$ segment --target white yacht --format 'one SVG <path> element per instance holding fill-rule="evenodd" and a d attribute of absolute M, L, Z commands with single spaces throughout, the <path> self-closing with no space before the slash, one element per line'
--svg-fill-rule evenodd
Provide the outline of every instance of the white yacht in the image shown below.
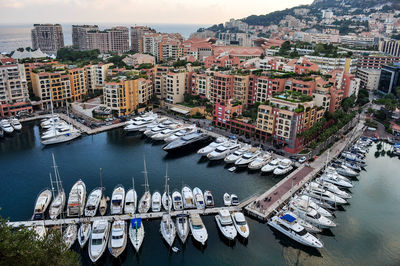
<path fill-rule="evenodd" d="M 148 137 L 150 137 L 161 132 L 165 129 L 174 129 L 180 126 L 181 125 L 176 123 L 176 122 L 169 120 L 167 120 L 150 129 L 145 131 L 144 134 Z"/>
<path fill-rule="evenodd" d="M 349 194 L 349 193 L 342 190 L 337 186 L 333 184 L 328 182 L 323 182 L 325 181 L 318 179 L 320 178 L 316 178 L 315 181 L 310 183 L 314 186 L 318 186 L 319 185 L 320 187 L 325 189 L 335 194 L 344 199 L 349 199 L 353 197 Z"/>
<path fill-rule="evenodd" d="M 81 248 L 83 248 L 86 244 L 89 239 L 90 239 L 91 229 L 91 224 L 89 223 L 81 223 L 81 224 L 78 231 L 78 242 Z"/>
<path fill-rule="evenodd" d="M 304 209 L 298 206 L 294 206 L 294 208 L 291 208 L 292 212 L 302 219 L 320 228 L 331 228 L 336 227 L 336 224 L 332 221 L 326 217 L 322 215 L 315 210 L 311 208 L 308 208 Z"/>
<path fill-rule="evenodd" d="M 52 138 L 44 140 L 40 140 L 43 145 L 50 145 L 62 143 L 70 141 L 75 139 L 81 136 L 81 132 L 77 130 L 78 131 L 73 131 L 67 132 L 61 135 L 58 135 Z"/>
<path fill-rule="evenodd" d="M 14 129 L 14 130 L 18 130 L 18 131 L 22 129 L 22 125 L 21 124 L 17 118 L 10 118 L 9 121 L 11 125 Z"/>
<path fill-rule="evenodd" d="M 197 130 L 196 126 L 194 125 L 187 127 L 181 129 L 175 133 L 165 138 L 164 141 L 168 143 L 172 142 L 181 138 L 192 133 L 195 133 Z"/>
<path fill-rule="evenodd" d="M 74 244 L 77 238 L 78 226 L 75 224 L 69 224 L 66 229 L 63 233 L 63 239 L 68 249 Z"/>
<path fill-rule="evenodd" d="M 246 144 L 239 149 L 228 155 L 224 158 L 224 162 L 228 164 L 233 164 L 238 160 L 246 153 L 250 150 L 251 146 L 250 146 Z"/>
<path fill-rule="evenodd" d="M 184 209 L 187 209 L 196 208 L 194 201 L 193 195 L 192 191 L 189 186 L 184 186 L 182 189 L 183 205 Z"/>
<path fill-rule="evenodd" d="M 230 194 L 226 193 L 223 195 L 223 197 L 224 205 L 227 206 L 231 206 L 232 203 Z"/>
<path fill-rule="evenodd" d="M 305 211 L 312 209 L 315 210 L 322 215 L 323 215 L 326 217 L 332 217 L 332 213 L 314 203 L 314 202 L 308 199 L 309 200 L 305 200 L 300 197 L 293 197 L 289 202 L 289 207 L 293 209 L 299 209 Z"/>
<path fill-rule="evenodd" d="M 236 230 L 234 225 L 230 214 L 229 211 L 225 210 L 220 210 L 216 216 L 215 217 L 218 227 L 223 235 L 229 240 L 233 240 L 236 238 L 237 234 L 237 230 Z"/>
<path fill-rule="evenodd" d="M 237 150 L 240 148 L 240 144 L 236 143 L 238 142 L 228 141 L 230 142 L 226 142 L 216 147 L 215 150 L 206 155 L 209 160 L 219 160 L 223 159 L 228 155 Z"/>
<path fill-rule="evenodd" d="M 350 177 L 356 177 L 360 174 L 355 171 L 346 166 L 347 165 L 341 164 L 336 167 L 336 172 L 341 175 L 343 176 Z"/>
<path fill-rule="evenodd" d="M 35 232 L 36 236 L 36 239 L 41 240 L 43 240 L 47 233 L 47 229 L 44 225 L 40 224 L 35 225 L 34 227 L 30 227 L 30 229 L 31 229 Z"/>
<path fill-rule="evenodd" d="M 136 210 L 137 198 L 137 194 L 134 188 L 131 189 L 127 191 L 125 201 L 124 212 L 126 214 L 134 214 Z"/>
<path fill-rule="evenodd" d="M 171 196 L 169 192 L 168 179 L 168 167 L 166 167 L 165 184 L 165 189 L 162 195 L 161 199 L 162 205 L 165 210 L 170 211 L 172 207 L 172 201 Z"/>
<path fill-rule="evenodd" d="M 176 230 L 179 238 L 182 242 L 184 244 L 187 238 L 189 231 L 189 226 L 188 219 L 187 215 L 183 214 L 178 214 L 176 220 Z"/>
<path fill-rule="evenodd" d="M 293 217 L 296 218 L 296 222 L 300 225 L 304 227 L 308 232 L 313 233 L 321 233 L 322 231 L 323 230 L 319 228 L 306 221 L 305 220 L 300 218 L 294 213 L 288 210 L 288 209 L 285 205 L 282 210 L 278 215 L 278 216 L 282 216 L 283 215 L 288 214 Z"/>
<path fill-rule="evenodd" d="M 208 190 L 204 192 L 205 206 L 208 207 L 213 208 L 214 206 L 214 201 L 213 196 L 211 192 L 211 191 Z"/>
<path fill-rule="evenodd" d="M 88 197 L 85 208 L 85 216 L 88 217 L 92 217 L 96 215 L 100 202 L 102 194 L 102 191 L 100 187 L 99 187 L 92 190 Z"/>
<path fill-rule="evenodd" d="M 164 239 L 170 247 L 171 245 L 172 247 L 175 237 L 176 233 L 176 229 L 173 221 L 170 214 L 168 213 L 166 213 L 162 215 L 162 218 L 160 226 L 161 228 L 161 233 Z"/>
<path fill-rule="evenodd" d="M 246 167 L 258 157 L 261 153 L 261 152 L 259 149 L 255 148 L 251 148 L 249 151 L 244 153 L 239 159 L 235 161 L 235 166 L 240 167 Z"/>
<path fill-rule="evenodd" d="M 14 132 L 14 128 L 11 125 L 8 120 L 4 119 L 0 121 L 0 126 L 2 130 L 3 130 L 5 134 L 10 134 Z"/>
<path fill-rule="evenodd" d="M 32 218 L 32 220 L 41 220 L 45 218 L 45 212 L 50 204 L 52 197 L 52 193 L 50 189 L 45 189 L 41 191 L 37 197 L 34 207 L 34 212 Z"/>
<path fill-rule="evenodd" d="M 203 245 L 204 245 L 208 238 L 208 234 L 206 229 L 199 214 L 192 213 L 194 214 L 190 214 L 189 221 L 189 225 L 192 235 L 195 240 Z"/>
<path fill-rule="evenodd" d="M 231 199 L 231 204 L 232 206 L 236 206 L 239 205 L 239 200 L 237 195 L 236 194 L 232 194 L 230 195 Z"/>
<path fill-rule="evenodd" d="M 157 191 L 155 191 L 152 196 L 151 201 L 151 206 L 152 212 L 160 212 L 161 210 L 162 205 L 161 200 L 161 194 Z"/>
<path fill-rule="evenodd" d="M 97 261 L 103 254 L 107 246 L 108 242 L 109 235 L 110 229 L 110 224 L 107 220 L 101 219 L 99 220 L 95 220 L 93 223 L 91 235 L 89 243 L 88 251 L 89 255 L 90 258 L 93 263 Z"/>
<path fill-rule="evenodd" d="M 181 130 L 181 127 L 177 127 L 172 129 L 170 128 L 164 129 L 164 130 L 158 133 L 151 136 L 151 139 L 156 140 L 156 141 L 163 140 L 168 137 L 174 134 L 180 130 Z"/>
<path fill-rule="evenodd" d="M 279 166 L 273 170 L 273 174 L 276 175 L 283 175 L 287 173 L 293 169 L 292 162 L 291 160 L 287 159 L 283 159 L 279 164 Z"/>
<path fill-rule="evenodd" d="M 43 119 L 41 122 L 40 126 L 43 128 L 47 128 L 51 125 L 55 125 L 54 124 L 59 122 L 62 120 L 57 116 L 59 115 L 51 115 L 53 116 L 46 119 Z"/>
<path fill-rule="evenodd" d="M 183 208 L 183 204 L 182 197 L 181 193 L 176 190 L 172 193 L 172 199 L 173 207 L 175 211 L 182 210 Z"/>
<path fill-rule="evenodd" d="M 110 212 L 111 210 L 111 215 L 119 214 L 123 214 L 124 203 L 125 197 L 125 190 L 123 186 L 121 185 L 117 185 L 114 189 L 112 194 L 111 201 Z"/>
<path fill-rule="evenodd" d="M 125 131 L 130 132 L 136 132 L 147 127 L 150 124 L 157 119 L 157 114 L 150 114 L 152 115 L 141 116 L 127 122 L 125 127 L 124 128 Z"/>
<path fill-rule="evenodd" d="M 331 192 L 324 189 L 317 187 L 308 186 L 304 189 L 303 194 L 304 194 L 329 203 L 329 204 L 336 205 L 340 205 L 345 204 L 348 202 L 347 201 Z"/>
<path fill-rule="evenodd" d="M 227 139 L 224 137 L 219 137 L 214 141 L 212 142 L 208 145 L 198 150 L 197 153 L 198 154 L 202 156 L 206 156 L 210 153 L 214 151 L 217 147 L 226 142 L 227 142 Z"/>
<path fill-rule="evenodd" d="M 327 171 L 321 175 L 320 180 L 331 183 L 338 186 L 346 188 L 352 188 L 353 186 L 350 181 L 346 178 L 336 173 L 336 172 Z"/>
<path fill-rule="evenodd" d="M 348 160 L 353 161 L 359 163 L 365 163 L 365 159 L 362 157 L 357 155 L 350 152 L 343 152 L 342 151 L 341 156 L 344 158 Z"/>
<path fill-rule="evenodd" d="M 275 159 L 274 159 L 267 164 L 262 167 L 261 170 L 262 173 L 269 173 L 274 171 L 279 165 L 281 160 L 277 158 Z"/>
<path fill-rule="evenodd" d="M 146 163 L 144 159 L 144 167 L 145 185 L 145 191 L 139 202 L 138 208 L 138 212 L 141 213 L 147 213 L 149 210 L 151 206 L 151 194 L 149 188 L 147 172 Z"/>
<path fill-rule="evenodd" d="M 271 155 L 268 153 L 263 153 L 261 154 L 251 162 L 248 164 L 248 168 L 251 170 L 258 170 L 260 169 L 268 163 L 271 159 Z"/>
<path fill-rule="evenodd" d="M 139 252 L 139 250 L 143 242 L 145 233 L 143 224 L 141 218 L 135 218 L 130 220 L 129 232 L 129 236 L 130 240 L 136 251 L 137 252 Z"/>
<path fill-rule="evenodd" d="M 53 164 L 54 173 L 55 177 L 55 181 L 57 190 L 57 194 L 50 205 L 49 212 L 50 219 L 54 220 L 55 219 L 64 211 L 66 200 L 66 195 L 64 190 L 62 186 L 62 184 L 57 165 L 55 159 L 54 154 L 52 154 Z M 51 180 L 52 185 L 52 189 L 54 192 L 53 184 L 53 180 Z M 52 179 L 51 174 L 50 177 Z"/>
<path fill-rule="evenodd" d="M 127 241 L 127 229 L 126 224 L 124 220 L 117 220 L 112 223 L 109 241 L 108 244 L 108 248 L 111 254 L 112 255 L 116 258 L 120 256 L 122 254 L 126 247 Z"/>
<path fill-rule="evenodd" d="M 322 248 L 323 246 L 322 242 L 314 236 L 305 230 L 304 227 L 297 223 L 296 218 L 288 214 L 285 214 L 281 216 L 274 216 L 268 221 L 268 225 L 279 231 L 294 240 L 304 245 L 317 248 Z"/>
<path fill-rule="evenodd" d="M 86 199 L 86 188 L 85 184 L 82 180 L 78 180 L 73 186 L 70 191 L 67 206 L 67 216 L 69 217 L 82 216 L 84 213 L 84 206 Z"/>
<path fill-rule="evenodd" d="M 205 203 L 203 194 L 201 190 L 197 187 L 196 187 L 193 189 L 194 201 L 197 209 L 205 209 Z"/>
<path fill-rule="evenodd" d="M 244 213 L 238 212 L 236 212 L 231 214 L 234 225 L 236 229 L 240 236 L 246 239 L 249 237 L 249 227 L 247 223 L 243 214 Z"/>

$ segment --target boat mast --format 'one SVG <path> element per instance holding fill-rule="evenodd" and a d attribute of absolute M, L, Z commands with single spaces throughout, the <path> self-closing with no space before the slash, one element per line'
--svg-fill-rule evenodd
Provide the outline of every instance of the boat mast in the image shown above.
<path fill-rule="evenodd" d="M 54 195 L 54 189 L 52 177 L 51 172 L 49 172 L 49 175 L 51 187 L 52 194 L 53 200 L 55 196 Z"/>
<path fill-rule="evenodd" d="M 148 174 L 146 166 L 146 162 L 144 157 L 144 171 L 143 171 L 145 178 L 145 192 L 148 192 L 149 190 L 148 177 L 147 173 Z"/>
<path fill-rule="evenodd" d="M 52 153 L 52 157 L 53 163 L 54 172 L 58 194 L 61 193 L 62 189 L 61 179 L 60 179 L 57 165 L 56 164 L 54 153 Z"/>

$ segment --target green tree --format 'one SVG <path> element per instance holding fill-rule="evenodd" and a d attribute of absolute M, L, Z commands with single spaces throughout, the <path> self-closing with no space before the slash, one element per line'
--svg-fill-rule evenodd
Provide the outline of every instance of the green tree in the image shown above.
<path fill-rule="evenodd" d="M 55 230 L 49 230 L 46 236 L 41 240 L 37 239 L 37 236 L 35 232 L 26 228 L 14 228 L 6 224 L 6 220 L 0 217 L 0 264 L 3 265 L 66 265 L 80 265 L 78 253 L 70 250 L 66 247 L 59 231 Z"/>

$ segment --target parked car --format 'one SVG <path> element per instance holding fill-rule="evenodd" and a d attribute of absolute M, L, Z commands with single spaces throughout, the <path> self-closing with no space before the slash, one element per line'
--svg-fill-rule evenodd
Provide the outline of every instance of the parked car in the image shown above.
<path fill-rule="evenodd" d="M 304 163 L 307 159 L 305 156 L 303 156 L 299 158 L 298 161 L 300 164 Z"/>

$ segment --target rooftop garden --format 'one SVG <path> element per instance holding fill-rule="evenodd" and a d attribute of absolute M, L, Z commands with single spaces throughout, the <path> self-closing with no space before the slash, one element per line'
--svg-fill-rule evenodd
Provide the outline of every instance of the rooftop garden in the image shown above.
<path fill-rule="evenodd" d="M 275 93 L 273 94 L 273 98 L 290 102 L 295 103 L 301 103 L 310 101 L 313 99 L 312 96 L 305 95 L 300 92 L 298 92 L 289 90 L 282 93 Z"/>

